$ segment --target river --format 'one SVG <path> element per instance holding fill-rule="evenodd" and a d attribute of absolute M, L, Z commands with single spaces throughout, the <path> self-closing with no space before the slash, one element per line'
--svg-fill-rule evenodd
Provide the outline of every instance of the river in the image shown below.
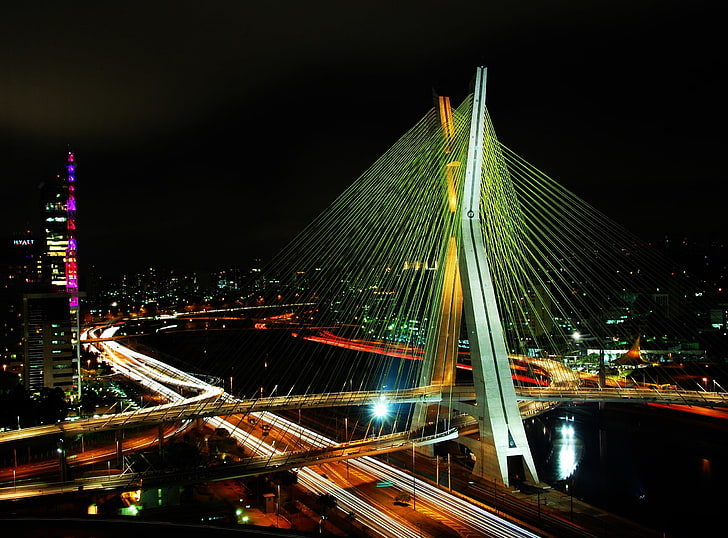
<path fill-rule="evenodd" d="M 564 405 L 526 424 L 530 442 L 542 480 L 564 491 L 568 483 L 572 494 L 591 504 L 621 515 L 672 536 L 695 536 L 707 534 L 723 526 L 725 505 L 723 488 L 727 478 L 728 419 L 723 416 L 706 416 L 699 411 L 661 408 L 645 404 L 616 404 Z"/>

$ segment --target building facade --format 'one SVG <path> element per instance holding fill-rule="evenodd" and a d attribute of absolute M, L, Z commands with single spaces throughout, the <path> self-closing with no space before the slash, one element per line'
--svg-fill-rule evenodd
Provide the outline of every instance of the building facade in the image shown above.
<path fill-rule="evenodd" d="M 65 172 L 40 185 L 40 229 L 37 253 L 37 282 L 24 290 L 22 299 L 23 339 L 24 348 L 23 375 L 26 388 L 31 392 L 38 392 L 45 387 L 52 388 L 61 387 L 67 395 L 80 395 L 80 333 L 79 298 L 76 240 L 75 155 L 69 150 L 66 160 Z"/>

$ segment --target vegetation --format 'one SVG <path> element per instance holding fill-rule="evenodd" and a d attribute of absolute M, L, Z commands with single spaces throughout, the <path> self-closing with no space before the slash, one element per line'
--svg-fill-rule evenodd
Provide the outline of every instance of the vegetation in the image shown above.
<path fill-rule="evenodd" d="M 68 414 L 70 405 L 63 390 L 58 387 L 52 389 L 47 387 L 36 394 L 30 394 L 21 383 L 17 374 L 6 372 L 0 372 L 0 428 L 7 429 L 16 429 L 20 426 L 25 427 L 54 423 L 64 420 Z"/>

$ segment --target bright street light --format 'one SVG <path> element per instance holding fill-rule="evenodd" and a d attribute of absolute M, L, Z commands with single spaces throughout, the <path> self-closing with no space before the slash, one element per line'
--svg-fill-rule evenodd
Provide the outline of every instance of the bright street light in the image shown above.
<path fill-rule="evenodd" d="M 375 417 L 379 419 L 383 419 L 388 415 L 389 411 L 389 407 L 386 401 L 385 402 L 383 399 L 376 402 L 372 408 L 372 412 Z"/>

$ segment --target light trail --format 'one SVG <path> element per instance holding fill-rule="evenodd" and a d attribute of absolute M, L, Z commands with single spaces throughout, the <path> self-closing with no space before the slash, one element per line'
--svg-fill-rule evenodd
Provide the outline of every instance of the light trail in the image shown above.
<path fill-rule="evenodd" d="M 488 535 L 522 537 L 534 537 L 538 536 L 463 499 L 440 489 L 427 482 L 416 479 L 410 474 L 371 457 L 365 456 L 350 460 L 349 464 L 367 474 L 392 483 L 404 491 L 416 490 L 417 499 L 457 519 L 463 526 Z M 256 413 L 256 417 L 297 436 L 309 444 L 320 448 L 337 444 L 335 440 L 308 429 L 285 418 L 268 412 Z M 350 492 L 346 489 L 338 487 L 331 489 L 331 481 L 323 481 L 330 487 L 327 491 L 338 499 L 341 491 L 341 502 L 345 504 Z M 304 472 L 306 477 L 312 476 L 320 479 L 317 473 L 306 468 L 298 473 Z M 270 448 L 270 454 L 274 454 L 274 449 Z"/>
<path fill-rule="evenodd" d="M 114 342 L 105 342 L 101 345 L 113 347 L 112 360 L 115 368 L 126 375 L 131 374 L 134 380 L 136 375 L 144 385 L 153 390 L 160 390 L 161 394 L 177 402 L 184 398 L 180 394 L 176 394 L 161 383 L 170 380 L 175 382 L 182 381 L 184 386 L 197 388 L 207 393 L 217 393 L 220 389 L 195 378 L 188 374 L 145 355 Z M 422 535 L 416 530 L 404 524 L 385 512 L 377 510 L 351 493 L 344 490 L 305 467 L 299 473 L 300 483 L 306 488 L 318 493 L 328 493 L 334 496 L 339 504 L 350 511 L 354 511 L 373 529 L 385 536 L 399 536 L 407 538 L 417 538 Z M 230 435 L 244 446 L 259 455 L 273 456 L 281 452 L 262 441 L 244 432 L 234 426 Z M 219 417 L 209 417 L 205 421 L 213 427 L 231 428 L 230 423 Z M 310 441 L 320 442 L 323 437 L 309 431 L 305 436 Z M 275 421 L 279 418 L 272 415 L 270 417 Z"/>
<path fill-rule="evenodd" d="M 385 536 L 417 538 L 423 535 L 421 529 L 416 529 L 402 522 L 358 497 L 350 491 L 323 477 L 307 466 L 298 471 L 299 483 L 311 491 L 334 496 L 339 506 L 366 521 L 369 526 Z M 103 342 L 104 346 L 109 345 L 114 348 L 115 364 L 141 377 L 147 387 L 178 401 L 183 396 L 174 394 L 161 381 L 184 382 L 179 386 L 194 387 L 207 393 L 217 394 L 220 389 L 195 378 L 188 374 L 120 344 L 116 342 Z M 464 525 L 475 525 L 479 529 L 485 529 L 500 536 L 525 537 L 537 536 L 505 520 L 476 507 L 466 511 L 468 503 L 416 479 L 415 483 L 422 502 L 426 502 L 452 516 L 460 514 Z M 318 448 L 336 445 L 336 441 L 267 411 L 252 413 L 252 415 L 298 437 L 301 441 Z M 404 489 L 413 483 L 413 477 L 373 458 L 364 457 L 351 460 L 351 464 L 357 467 L 363 472 L 398 483 Z M 231 436 L 242 445 L 259 455 L 272 457 L 282 452 L 219 417 L 210 417 L 205 420 L 212 426 L 232 429 Z"/>

